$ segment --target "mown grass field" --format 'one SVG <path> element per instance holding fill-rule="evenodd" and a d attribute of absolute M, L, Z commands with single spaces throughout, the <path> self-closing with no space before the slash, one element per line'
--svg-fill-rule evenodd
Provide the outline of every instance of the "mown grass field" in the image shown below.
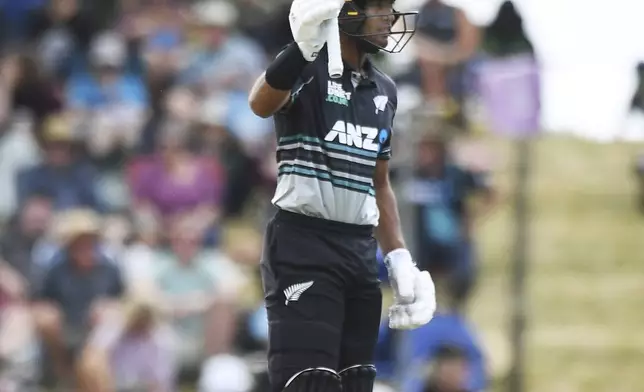
<path fill-rule="evenodd" d="M 634 392 L 644 390 L 644 233 L 644 218 L 638 214 L 634 206 L 633 157 L 644 147 L 624 144 L 599 145 L 565 138 L 547 137 L 535 144 L 533 179 L 531 185 L 531 242 L 528 286 L 529 308 L 527 391 L 542 392 Z M 479 248 L 482 255 L 482 278 L 470 309 L 474 322 L 480 329 L 494 372 L 502 376 L 509 366 L 509 344 L 507 338 L 509 304 L 508 297 L 513 231 L 511 203 L 505 203 L 478 228 Z M 509 196 L 512 188 L 514 156 L 511 144 L 500 140 L 488 140 L 496 164 L 497 182 L 502 192 Z"/>

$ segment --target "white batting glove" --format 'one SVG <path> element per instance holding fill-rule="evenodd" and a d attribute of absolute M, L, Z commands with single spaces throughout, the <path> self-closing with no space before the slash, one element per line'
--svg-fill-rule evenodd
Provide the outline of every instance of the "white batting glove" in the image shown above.
<path fill-rule="evenodd" d="M 388 253 L 385 258 L 385 263 L 388 270 L 389 279 L 394 292 L 394 303 L 389 310 L 389 326 L 393 329 L 413 329 L 428 323 L 433 317 L 436 307 L 435 286 L 429 273 L 418 269 L 412 259 L 410 252 L 405 249 L 397 249 Z"/>
<path fill-rule="evenodd" d="M 313 61 L 326 42 L 325 26 L 330 19 L 337 18 L 344 4 L 344 0 L 294 0 L 290 8 L 289 21 L 293 36 L 304 57 L 308 61 Z"/>

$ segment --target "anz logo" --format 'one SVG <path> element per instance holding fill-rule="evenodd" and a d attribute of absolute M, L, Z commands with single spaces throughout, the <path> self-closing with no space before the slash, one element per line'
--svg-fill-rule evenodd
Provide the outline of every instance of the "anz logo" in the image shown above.
<path fill-rule="evenodd" d="M 389 132 L 385 129 L 379 130 L 376 128 L 357 125 L 338 120 L 330 131 L 329 131 L 324 139 L 327 142 L 336 142 L 348 146 L 374 152 L 380 152 L 382 145 L 389 139 Z"/>

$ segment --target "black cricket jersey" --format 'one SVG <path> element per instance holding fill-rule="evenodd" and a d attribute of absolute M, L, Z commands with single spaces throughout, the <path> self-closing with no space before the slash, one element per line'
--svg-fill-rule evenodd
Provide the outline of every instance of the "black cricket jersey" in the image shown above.
<path fill-rule="evenodd" d="M 325 47 L 314 61 L 307 65 L 291 94 L 291 103 L 283 110 L 274 115 L 278 144 L 277 152 L 278 174 L 277 188 L 272 202 L 277 208 L 310 216 L 353 224 L 378 226 L 379 213 L 375 199 L 373 179 L 377 159 L 390 159 L 391 151 L 392 126 L 397 106 L 397 94 L 394 81 L 367 60 L 362 74 L 352 71 L 346 63 L 343 77 L 332 80 L 328 74 L 328 56 Z"/>

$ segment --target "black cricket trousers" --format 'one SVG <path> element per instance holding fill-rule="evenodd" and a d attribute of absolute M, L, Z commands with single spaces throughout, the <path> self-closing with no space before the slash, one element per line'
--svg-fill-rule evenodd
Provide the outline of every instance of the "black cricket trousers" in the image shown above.
<path fill-rule="evenodd" d="M 362 226 L 324 220 L 290 212 L 279 210 L 269 223 L 266 232 L 261 265 L 261 271 L 269 324 L 269 339 L 268 368 L 273 392 L 280 392 L 287 381 L 295 374 L 307 368 L 323 367 L 340 371 L 347 367 L 360 364 L 372 364 L 377 340 L 381 314 L 382 300 L 376 255 L 377 245 L 372 226 Z"/>

